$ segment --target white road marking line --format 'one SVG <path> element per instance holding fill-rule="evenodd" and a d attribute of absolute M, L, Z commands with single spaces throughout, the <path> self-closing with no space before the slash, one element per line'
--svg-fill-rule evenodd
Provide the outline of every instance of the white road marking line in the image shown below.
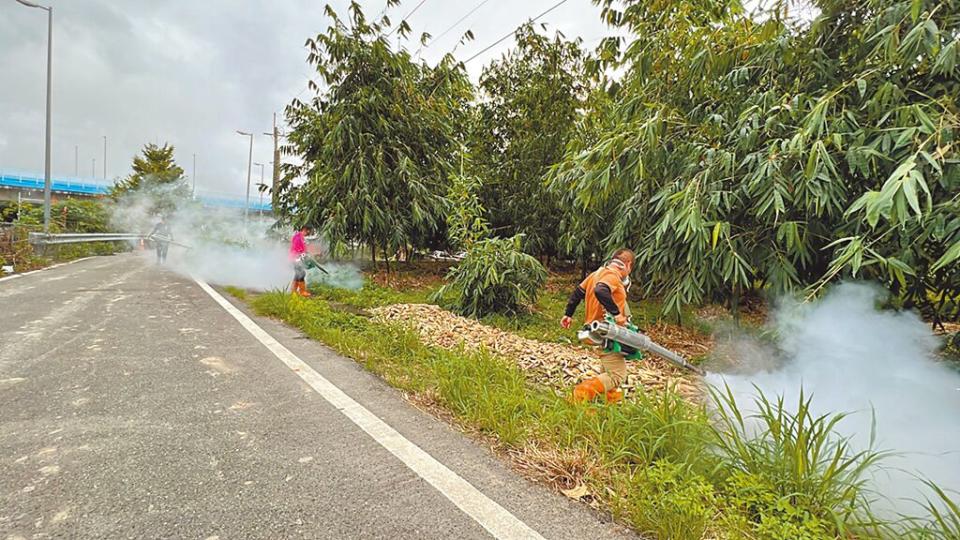
<path fill-rule="evenodd" d="M 95 258 L 92 256 L 77 259 L 53 265 L 39 269 L 16 274 L 9 276 L 0 278 L 0 282 L 6 281 L 41 272 L 76 263 Z"/>
<path fill-rule="evenodd" d="M 309 366 L 206 283 L 195 277 L 195 282 L 250 333 L 327 401 L 367 433 L 377 442 L 435 488 L 496 538 L 509 539 L 533 539 L 544 540 L 542 536 L 519 519 L 415 444 L 404 437 Z"/>

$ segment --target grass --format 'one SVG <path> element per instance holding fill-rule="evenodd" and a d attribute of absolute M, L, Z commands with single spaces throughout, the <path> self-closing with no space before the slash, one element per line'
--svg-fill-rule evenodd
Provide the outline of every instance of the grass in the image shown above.
<path fill-rule="evenodd" d="M 568 344 L 575 343 L 572 331 L 560 327 L 558 323 L 564 311 L 569 293 L 566 289 L 566 280 L 545 290 L 529 313 L 513 316 L 489 315 L 480 319 L 483 323 L 527 338 L 546 342 Z M 439 281 L 412 282 L 407 280 L 396 287 L 387 287 L 367 279 L 362 289 L 353 291 L 325 286 L 311 286 L 310 291 L 316 297 L 335 304 L 341 304 L 361 309 L 401 303 L 416 303 L 437 304 L 447 308 L 451 304 L 449 295 L 433 301 L 432 296 L 439 288 Z M 642 327 L 662 320 L 660 314 L 662 307 L 659 302 L 631 300 L 630 304 L 634 320 Z M 706 324 L 698 320 L 692 312 L 685 312 L 683 319 L 696 328 L 709 334 Z M 584 306 L 580 306 L 578 313 L 582 316 Z"/>
<path fill-rule="evenodd" d="M 742 538 L 956 538 L 957 513 L 946 509 L 934 518 L 905 520 L 901 525 L 874 520 L 870 514 L 863 479 L 882 456 L 875 452 L 855 453 L 832 432 L 841 415 L 812 417 L 808 398 L 794 405 L 758 397 L 758 416 L 749 419 L 734 400 L 714 394 L 710 412 L 671 393 L 648 393 L 616 406 L 571 404 L 547 389 L 531 386 L 517 366 L 484 351 L 446 350 L 425 346 L 414 333 L 400 326 L 382 325 L 337 306 L 347 305 L 363 309 L 383 304 L 426 301 L 430 287 L 396 290 L 367 283 L 363 290 L 351 292 L 318 287 L 309 301 L 280 292 L 245 297 L 257 313 L 283 320 L 358 362 L 393 385 L 446 412 L 462 426 L 496 440 L 500 450 L 515 457 L 518 468 L 561 489 L 586 484 L 592 498 L 639 531 L 658 538 L 697 539 L 705 537 Z M 534 337 L 552 335 L 553 317 L 533 315 L 500 321 Z M 548 314 L 563 298 L 553 294 L 541 301 Z"/>
<path fill-rule="evenodd" d="M 239 288 L 234 286 L 227 286 L 223 288 L 227 293 L 236 298 L 242 301 L 247 301 L 250 296 L 248 292 L 244 289 Z"/>

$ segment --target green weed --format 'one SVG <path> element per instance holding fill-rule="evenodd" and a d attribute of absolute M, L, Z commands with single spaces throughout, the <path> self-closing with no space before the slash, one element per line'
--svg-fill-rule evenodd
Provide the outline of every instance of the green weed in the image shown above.
<path fill-rule="evenodd" d="M 718 515 L 718 499 L 713 486 L 702 476 L 694 472 L 687 466 L 664 461 L 659 461 L 646 468 L 635 469 L 625 474 L 615 476 L 612 482 L 614 489 L 618 494 L 611 503 L 614 513 L 627 519 L 642 533 L 662 539 L 697 540 L 704 538 L 714 525 Z"/>
<path fill-rule="evenodd" d="M 953 497 L 932 481 L 924 480 L 933 495 L 932 499 L 928 498 L 923 505 L 928 517 L 922 519 L 912 518 L 907 518 L 908 525 L 903 532 L 902 538 L 909 540 L 960 540 L 960 507 Z"/>
<path fill-rule="evenodd" d="M 847 439 L 837 436 L 835 426 L 846 416 L 841 413 L 817 416 L 811 412 L 811 400 L 801 392 L 795 409 L 787 407 L 782 397 L 772 401 L 758 391 L 755 401 L 757 413 L 746 417 L 728 387 L 721 391 L 711 390 L 716 412 L 716 421 L 710 424 L 716 449 L 724 465 L 717 476 L 717 482 L 723 486 L 731 505 L 747 515 L 760 537 L 818 538 L 848 535 L 876 523 L 869 513 L 869 497 L 865 486 L 868 472 L 886 455 L 875 450 L 853 451 Z"/>
<path fill-rule="evenodd" d="M 237 287 L 231 286 L 225 286 L 224 289 L 227 293 L 236 298 L 242 301 L 246 301 L 249 296 L 247 291 L 243 289 Z"/>

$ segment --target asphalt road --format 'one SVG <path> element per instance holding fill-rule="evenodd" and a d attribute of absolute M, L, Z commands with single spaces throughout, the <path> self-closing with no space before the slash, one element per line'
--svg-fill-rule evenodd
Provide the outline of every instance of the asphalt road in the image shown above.
<path fill-rule="evenodd" d="M 195 282 L 132 254 L 90 259 L 0 282 L 0 538 L 490 538 L 495 530 L 502 537 L 589 538 L 631 537 L 628 532 L 587 508 L 521 478 L 483 447 L 404 401 L 399 393 L 357 365 L 281 324 L 251 315 L 233 300 L 223 306 Z"/>

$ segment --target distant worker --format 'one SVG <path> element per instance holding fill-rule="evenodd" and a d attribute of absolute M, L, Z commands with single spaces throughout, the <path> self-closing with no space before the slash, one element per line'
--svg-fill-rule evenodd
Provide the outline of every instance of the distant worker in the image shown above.
<path fill-rule="evenodd" d="M 291 239 L 289 251 L 289 259 L 294 268 L 294 276 L 291 293 L 298 294 L 303 297 L 310 297 L 311 295 L 306 287 L 306 264 L 305 260 L 308 251 L 306 241 L 306 237 L 311 233 L 311 229 L 307 226 L 305 226 L 295 232 Z"/>
<path fill-rule="evenodd" d="M 571 294 L 563 317 L 560 322 L 562 328 L 570 328 L 573 316 L 580 302 L 586 299 L 585 326 L 594 321 L 603 321 L 608 314 L 618 326 L 626 326 L 630 315 L 627 299 L 627 288 L 629 284 L 629 275 L 632 270 L 635 259 L 634 253 L 628 249 L 619 249 L 613 255 L 610 261 L 585 278 Z M 601 395 L 605 395 L 607 402 L 616 402 L 622 399 L 622 392 L 617 389 L 626 377 L 625 355 L 636 352 L 632 350 L 616 351 L 605 349 L 601 357 L 602 372 L 599 376 L 582 381 L 574 388 L 573 399 L 579 402 L 592 400 Z"/>
<path fill-rule="evenodd" d="M 165 262 L 169 248 L 169 243 L 173 238 L 172 232 L 166 220 L 165 216 L 161 216 L 159 221 L 154 227 L 149 237 L 154 243 L 157 257 L 157 264 L 161 264 Z"/>

